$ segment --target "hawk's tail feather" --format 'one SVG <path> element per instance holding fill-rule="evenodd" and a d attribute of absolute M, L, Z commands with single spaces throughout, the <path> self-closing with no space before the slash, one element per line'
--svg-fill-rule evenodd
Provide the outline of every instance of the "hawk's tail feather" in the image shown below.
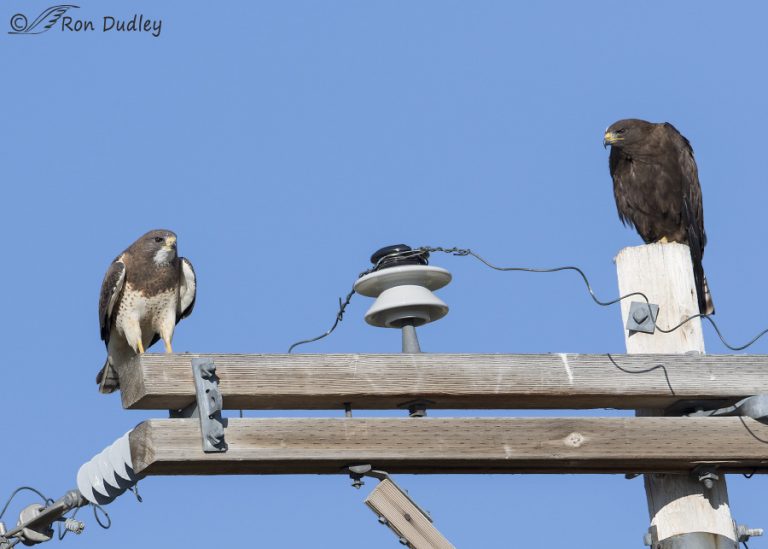
<path fill-rule="evenodd" d="M 114 367 L 110 363 L 108 358 L 103 367 L 97 375 L 96 382 L 99 386 L 99 390 L 101 393 L 108 394 L 113 392 L 120 387 L 117 372 Z"/>
<path fill-rule="evenodd" d="M 703 279 L 703 293 L 704 299 L 703 301 L 704 309 L 702 309 L 702 305 L 700 302 L 700 311 L 701 313 L 710 315 L 715 313 L 715 309 L 710 291 L 706 277 L 707 276 L 702 275 Z"/>
<path fill-rule="evenodd" d="M 699 311 L 700 314 L 714 314 L 715 311 L 713 302 L 706 277 L 703 268 L 700 255 L 695 255 L 692 253 L 694 279 L 696 288 Z"/>
<path fill-rule="evenodd" d="M 689 224 L 687 234 L 689 250 L 692 262 L 694 279 L 697 294 L 697 298 L 700 314 L 714 314 L 714 306 L 707 282 L 702 263 L 704 250 L 704 244 L 706 237 L 693 226 Z"/>

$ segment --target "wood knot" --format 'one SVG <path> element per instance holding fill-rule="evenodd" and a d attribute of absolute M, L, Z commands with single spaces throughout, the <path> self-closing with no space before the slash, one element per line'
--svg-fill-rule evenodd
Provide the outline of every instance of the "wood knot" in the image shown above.
<path fill-rule="evenodd" d="M 576 448 L 580 447 L 584 443 L 585 439 L 581 433 L 575 432 L 565 437 L 564 441 L 566 445 Z"/>

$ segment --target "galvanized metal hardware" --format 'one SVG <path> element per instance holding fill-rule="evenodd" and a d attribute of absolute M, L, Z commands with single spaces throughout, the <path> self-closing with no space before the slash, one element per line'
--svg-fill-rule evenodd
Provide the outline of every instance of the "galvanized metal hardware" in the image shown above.
<path fill-rule="evenodd" d="M 763 535 L 764 531 L 762 528 L 750 528 L 745 525 L 736 525 L 736 530 L 737 538 L 739 542 L 744 542 L 748 541 L 752 537 L 759 537 Z"/>
<path fill-rule="evenodd" d="M 402 326 L 402 352 L 408 354 L 422 353 L 415 326 L 412 321 L 407 321 Z"/>
<path fill-rule="evenodd" d="M 643 539 L 643 545 L 646 546 L 651 547 L 653 544 L 653 536 L 650 530 L 644 534 Z"/>
<path fill-rule="evenodd" d="M 222 417 L 223 399 L 218 386 L 219 379 L 216 373 L 216 367 L 214 361 L 208 358 L 193 358 L 191 364 L 196 392 L 196 401 L 183 409 L 169 411 L 170 417 L 175 418 L 188 418 L 199 417 L 201 427 L 203 451 L 207 453 L 226 452 L 228 448 L 225 439 L 225 421 Z"/>
<path fill-rule="evenodd" d="M 737 416 L 745 416 L 763 422 L 768 421 L 768 395 L 754 395 L 743 399 L 731 406 L 713 410 L 699 410 L 685 415 L 691 417 L 714 417 Z"/>
<path fill-rule="evenodd" d="M 656 323 L 658 316 L 659 305 L 642 302 L 635 302 L 631 302 L 626 325 L 627 330 L 631 332 L 639 332 L 651 334 L 655 333 Z"/>
<path fill-rule="evenodd" d="M 359 489 L 366 483 L 362 480 L 364 476 L 372 471 L 372 466 L 368 464 L 361 464 L 347 467 L 350 479 L 352 479 L 352 485 L 355 489 Z"/>
<path fill-rule="evenodd" d="M 713 487 L 715 482 L 719 480 L 720 476 L 717 472 L 717 467 L 709 465 L 699 465 L 691 471 L 691 477 L 701 482 L 706 490 L 711 490 Z"/>
<path fill-rule="evenodd" d="M 427 517 L 430 522 L 433 522 L 430 513 L 422 508 L 409 496 L 407 491 L 398 486 L 387 472 L 373 469 L 371 464 L 350 465 L 346 469 L 350 477 L 353 481 L 352 486 L 357 489 L 361 488 L 364 484 L 363 477 L 369 477 L 374 478 L 380 481 L 387 480 L 393 484 L 397 489 L 401 491 L 412 504 L 422 513 Z M 385 517 L 379 516 L 379 522 L 387 526 L 388 522 Z"/>
<path fill-rule="evenodd" d="M 408 495 L 407 491 L 399 487 L 386 472 L 376 470 L 369 464 L 358 464 L 344 468 L 353 480 L 352 485 L 356 488 L 362 487 L 364 476 L 376 478 L 380 481 L 366 498 L 365 503 L 376 515 L 379 523 L 389 528 L 395 535 L 401 544 L 412 549 L 456 549 L 434 526 L 432 519 L 429 513 L 423 509 Z"/>
<path fill-rule="evenodd" d="M 431 405 L 435 404 L 435 402 L 427 399 L 416 399 L 414 400 L 405 402 L 397 405 L 400 408 L 407 408 L 409 412 L 409 416 L 413 418 L 419 418 L 427 416 L 427 408 Z"/>
<path fill-rule="evenodd" d="M 19 521 L 19 526 L 26 524 L 17 535 L 25 545 L 30 545 L 42 543 L 48 541 L 53 537 L 54 533 L 51 523 L 47 522 L 33 525 L 32 521 L 41 514 L 45 507 L 40 504 L 33 504 L 26 507 L 20 512 Z"/>
<path fill-rule="evenodd" d="M 70 510 L 89 504 L 79 490 L 71 490 L 58 500 L 46 506 L 39 504 L 33 504 L 26 507 L 21 511 L 17 526 L 6 533 L 4 527 L 0 529 L 0 549 L 11 547 L 16 543 L 7 540 L 15 537 L 25 545 L 32 545 L 42 543 L 51 539 L 54 533 L 51 526 L 54 521 L 62 520 L 62 516 Z M 84 525 L 79 521 L 68 519 L 65 523 L 65 528 L 76 533 L 82 532 Z"/>

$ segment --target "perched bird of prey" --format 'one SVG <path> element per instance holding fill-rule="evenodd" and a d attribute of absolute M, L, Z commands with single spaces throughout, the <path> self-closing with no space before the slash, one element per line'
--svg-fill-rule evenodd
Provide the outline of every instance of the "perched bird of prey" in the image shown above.
<path fill-rule="evenodd" d="M 176 324 L 191 313 L 194 306 L 196 294 L 196 277 L 191 263 L 186 259 L 177 255 L 177 237 L 173 232 L 165 230 L 153 230 L 143 235 L 118 256 L 109 267 L 102 284 L 99 302 L 99 315 L 101 338 L 106 344 L 108 357 L 96 380 L 102 393 L 111 393 L 120 386 L 115 367 L 143 352 L 160 339 L 164 341 L 166 353 L 172 352 L 172 338 Z"/>
<path fill-rule="evenodd" d="M 704 228 L 702 197 L 697 168 L 690 142 L 670 123 L 652 123 L 637 119 L 626 119 L 613 123 L 604 133 L 604 146 L 611 146 L 609 165 L 619 217 L 625 225 L 633 226 L 646 243 L 661 242 L 677 242 L 689 245 L 700 312 L 708 315 L 715 312 L 702 264 L 704 249 L 707 240 Z"/>

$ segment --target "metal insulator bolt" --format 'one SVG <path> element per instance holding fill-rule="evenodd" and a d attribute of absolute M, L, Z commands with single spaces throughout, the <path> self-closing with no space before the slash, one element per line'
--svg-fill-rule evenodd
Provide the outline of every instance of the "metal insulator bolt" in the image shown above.
<path fill-rule="evenodd" d="M 210 379 L 214 375 L 216 371 L 216 367 L 214 363 L 205 363 L 201 368 L 201 377 L 204 379 Z"/>
<path fill-rule="evenodd" d="M 409 546 L 409 543 L 407 539 L 402 537 L 399 539 L 400 544 L 405 546 Z"/>
<path fill-rule="evenodd" d="M 752 537 L 758 537 L 763 535 L 764 531 L 762 528 L 750 528 L 744 525 L 738 525 L 737 530 L 738 542 L 744 542 L 748 541 Z"/>
<path fill-rule="evenodd" d="M 703 485 L 705 489 L 710 490 L 714 487 L 714 483 L 720 479 L 719 475 L 712 471 L 704 471 L 698 474 L 698 479 Z"/>
<path fill-rule="evenodd" d="M 64 528 L 68 531 L 78 535 L 82 533 L 85 527 L 84 523 L 75 519 L 67 518 L 64 524 Z"/>

